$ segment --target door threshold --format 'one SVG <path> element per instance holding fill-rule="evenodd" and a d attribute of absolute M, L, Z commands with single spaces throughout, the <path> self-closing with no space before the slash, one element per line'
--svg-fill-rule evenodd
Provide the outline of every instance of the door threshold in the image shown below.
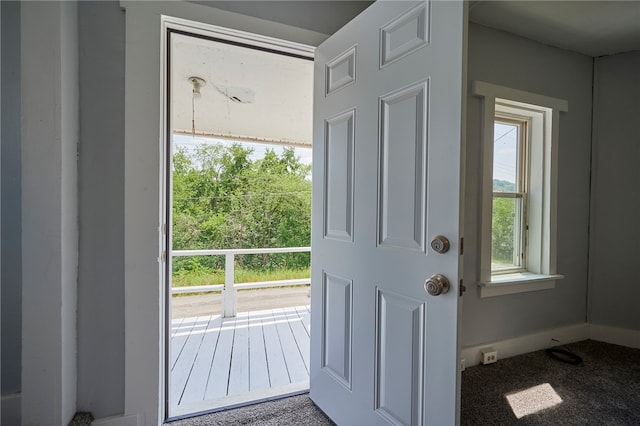
<path fill-rule="evenodd" d="M 223 398 L 193 402 L 172 407 L 171 411 L 174 415 L 165 421 L 169 422 L 183 419 L 212 413 L 271 401 L 302 394 L 309 392 L 309 380 L 306 381 L 280 386 L 259 391 L 250 392 L 238 395 L 228 396 Z"/>

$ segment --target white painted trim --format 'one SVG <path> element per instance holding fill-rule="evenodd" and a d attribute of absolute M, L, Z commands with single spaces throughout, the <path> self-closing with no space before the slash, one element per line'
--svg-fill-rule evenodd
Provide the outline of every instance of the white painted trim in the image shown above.
<path fill-rule="evenodd" d="M 464 361 L 467 368 L 481 363 L 481 352 L 490 347 L 498 352 L 498 359 L 503 359 L 536 351 L 559 345 L 551 339 L 556 339 L 561 344 L 568 344 L 589 339 L 602 342 L 640 349 L 640 330 L 634 330 L 602 325 L 583 323 L 553 329 L 499 341 L 483 343 L 483 344 L 464 347 L 461 352 L 461 357 Z"/>
<path fill-rule="evenodd" d="M 77 384 L 77 339 L 78 217 L 78 132 L 79 128 L 78 29 L 77 2 L 25 2 L 20 4 L 21 57 L 22 181 L 22 325 L 21 370 L 21 421 L 25 424 L 68 424 L 76 412 Z"/>
<path fill-rule="evenodd" d="M 91 424 L 93 426 L 142 426 L 141 416 L 137 415 L 130 415 L 126 416 L 113 416 L 94 420 Z"/>
<path fill-rule="evenodd" d="M 5 425 L 21 425 L 21 396 L 20 392 L 15 394 L 8 395 L 6 396 L 2 396 L 1 401 L 1 413 L 0 424 Z"/>
<path fill-rule="evenodd" d="M 191 33 L 230 41 L 243 43 L 257 47 L 276 50 L 297 55 L 304 56 L 310 59 L 314 58 L 315 47 L 305 44 L 290 41 L 245 31 L 240 31 L 225 27 L 168 16 L 163 16 L 162 19 L 164 25 L 168 28 L 181 30 Z"/>
<path fill-rule="evenodd" d="M 568 101 L 475 80 L 472 84 L 472 93 L 483 98 L 482 137 L 482 179 L 481 206 L 479 238 L 480 242 L 478 280 L 481 298 L 549 289 L 555 288 L 555 280 L 563 277 L 556 274 L 557 164 L 559 125 L 559 111 L 568 111 Z M 529 232 L 527 252 L 526 277 L 504 276 L 492 275 L 491 264 L 491 240 L 493 197 L 493 157 L 494 123 L 496 112 L 521 116 L 527 119 L 530 124 L 529 160 L 531 165 L 529 176 L 528 218 Z"/>
<path fill-rule="evenodd" d="M 326 35 L 290 26 L 188 2 L 174 1 L 122 1 L 121 5 L 126 9 L 125 132 L 125 240 L 124 245 L 125 267 L 125 403 L 124 415 L 138 415 L 144 425 L 157 425 L 162 423 L 164 412 L 164 386 L 163 379 L 165 346 L 164 341 L 164 277 L 162 256 L 164 241 L 162 233 L 164 218 L 163 163 L 164 149 L 164 90 L 163 81 L 165 69 L 163 59 L 164 51 L 162 22 L 171 17 L 214 25 L 314 46 L 325 40 Z"/>
<path fill-rule="evenodd" d="M 590 338 L 594 340 L 633 348 L 640 349 L 640 330 L 634 330 L 595 324 L 590 324 Z"/>
<path fill-rule="evenodd" d="M 510 339 L 466 347 L 462 349 L 461 358 L 465 360 L 466 368 L 480 364 L 481 351 L 487 347 L 491 347 L 498 352 L 498 359 L 503 359 L 548 348 L 557 345 L 552 339 L 556 339 L 562 344 L 567 344 L 589 339 L 590 337 L 590 328 L 587 323 L 583 323 L 544 331 L 537 333 L 520 336 Z"/>
<path fill-rule="evenodd" d="M 558 110 L 564 112 L 568 112 L 568 101 L 525 91 L 497 85 L 481 81 L 472 81 L 472 93 L 475 95 L 493 98 L 510 99 L 529 104 L 537 105 Z"/>
<path fill-rule="evenodd" d="M 556 281 L 565 277 L 564 276 L 555 274 L 551 275 L 524 273 L 516 273 L 512 274 L 496 275 L 491 277 L 491 281 L 486 283 L 479 283 L 481 298 L 535 291 L 555 288 Z"/>

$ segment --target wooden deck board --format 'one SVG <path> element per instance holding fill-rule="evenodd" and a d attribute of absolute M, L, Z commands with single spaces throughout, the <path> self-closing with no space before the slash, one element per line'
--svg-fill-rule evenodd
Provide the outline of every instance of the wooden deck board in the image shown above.
<path fill-rule="evenodd" d="M 209 375 L 206 391 L 203 399 L 214 399 L 223 397 L 227 395 L 229 374 L 231 362 L 232 349 L 235 326 L 235 319 L 224 319 L 221 327 L 217 345 L 210 371 L 202 373 Z"/>
<path fill-rule="evenodd" d="M 234 337 L 232 349 L 232 355 L 231 364 L 229 372 L 229 383 L 227 396 L 235 395 L 249 392 L 249 348 L 248 317 L 247 313 L 238 313 L 235 324 Z"/>
<path fill-rule="evenodd" d="M 211 366 L 216 349 L 220 328 L 223 320 L 218 315 L 210 317 L 206 331 L 194 363 L 192 371 L 186 384 L 180 401 L 172 400 L 175 403 L 202 401 L 204 398 L 209 376 L 208 372 L 211 368 Z"/>
<path fill-rule="evenodd" d="M 263 321 L 263 327 L 265 348 L 269 372 L 270 386 L 275 387 L 289 384 L 290 382 L 289 375 L 280 343 L 278 333 L 273 315 L 271 315 L 271 318 L 266 317 Z"/>
<path fill-rule="evenodd" d="M 205 334 L 204 334 L 210 318 L 204 317 L 198 317 L 198 318 L 189 334 L 180 354 L 175 363 L 171 371 L 171 379 L 173 383 L 170 396 L 171 400 L 179 401 L 181 397 L 191 372 L 202 341 Z"/>
<path fill-rule="evenodd" d="M 299 349 L 292 332 L 290 325 L 286 319 L 286 315 L 283 309 L 274 310 L 274 317 L 278 318 L 276 324 L 280 341 L 291 383 L 299 382 L 308 379 L 309 375 L 302 358 Z"/>
<path fill-rule="evenodd" d="M 249 313 L 249 355 L 250 391 L 254 392 L 270 388 L 269 375 L 262 324 L 262 320 L 260 316 Z"/>
<path fill-rule="evenodd" d="M 310 335 L 310 313 L 309 306 L 299 306 L 301 307 L 296 307 L 296 310 L 298 314 L 302 320 L 303 324 L 307 331 L 307 334 Z"/>
<path fill-rule="evenodd" d="M 202 410 L 209 400 L 217 408 L 224 406 L 225 398 L 235 403 L 239 400 L 253 401 L 252 393 L 264 399 L 265 395 L 276 395 L 294 386 L 308 386 L 309 374 L 309 307 L 299 307 L 239 313 L 236 318 L 222 318 L 218 315 L 179 319 L 172 322 L 171 339 L 171 355 L 170 402 L 175 412 L 187 413 L 190 406 Z"/>
<path fill-rule="evenodd" d="M 197 318 L 190 318 L 188 319 L 183 319 L 180 325 L 176 329 L 174 337 L 172 339 L 171 368 L 172 370 L 177 360 L 180 355 L 185 344 L 196 322 Z"/>
<path fill-rule="evenodd" d="M 295 340 L 301 357 L 304 363 L 307 372 L 307 376 L 309 375 L 310 367 L 310 362 L 309 358 L 310 354 L 310 342 L 309 335 L 302 321 L 295 308 L 288 308 L 284 310 L 287 315 L 288 322 Z"/>

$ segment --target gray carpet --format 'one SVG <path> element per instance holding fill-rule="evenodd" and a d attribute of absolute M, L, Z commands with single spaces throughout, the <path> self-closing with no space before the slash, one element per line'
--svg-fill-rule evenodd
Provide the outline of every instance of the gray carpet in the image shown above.
<path fill-rule="evenodd" d="M 567 346 L 584 360 L 581 365 L 570 365 L 550 358 L 544 351 L 540 351 L 499 361 L 495 364 L 470 368 L 463 373 L 461 425 L 566 425 L 595 426 L 610 425 L 623 426 L 640 425 L 640 350 L 588 340 Z"/>
<path fill-rule="evenodd" d="M 462 392 L 461 425 L 550 425 L 601 426 L 606 425 L 625 426 L 640 425 L 640 350 L 592 341 L 583 341 L 568 346 L 585 361 L 581 365 L 574 366 L 552 359 L 542 351 L 502 360 L 495 364 L 469 368 L 462 374 Z M 171 426 L 202 425 L 299 425 L 324 426 L 333 424 L 311 401 L 307 395 L 303 395 L 246 407 L 225 411 L 170 423 Z"/>
<path fill-rule="evenodd" d="M 77 412 L 74 417 L 70 422 L 68 426 L 90 426 L 92 421 L 94 420 L 94 418 L 92 414 L 87 412 Z"/>
<path fill-rule="evenodd" d="M 236 425 L 259 425 L 263 426 L 298 425 L 321 426 L 329 426 L 335 424 L 328 417 L 313 404 L 307 394 L 305 395 L 301 395 L 230 410 L 215 413 L 169 423 L 172 426 Z"/>

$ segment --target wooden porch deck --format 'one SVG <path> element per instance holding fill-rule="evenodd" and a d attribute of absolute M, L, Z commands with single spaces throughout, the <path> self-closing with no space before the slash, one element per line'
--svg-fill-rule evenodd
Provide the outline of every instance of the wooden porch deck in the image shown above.
<path fill-rule="evenodd" d="M 309 354 L 310 312 L 309 305 L 239 313 L 236 318 L 221 318 L 219 314 L 172 320 L 172 329 L 170 359 L 170 387 L 171 417 L 243 404 L 249 402 L 267 400 L 279 395 L 296 393 L 308 389 L 309 377 Z"/>

